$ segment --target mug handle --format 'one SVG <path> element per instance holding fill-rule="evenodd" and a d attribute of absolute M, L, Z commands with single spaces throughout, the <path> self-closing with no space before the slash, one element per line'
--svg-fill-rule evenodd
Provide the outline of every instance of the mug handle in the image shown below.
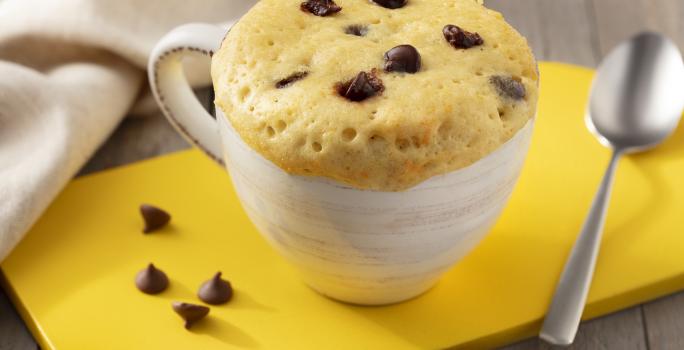
<path fill-rule="evenodd" d="M 181 26 L 174 29 L 163 37 L 156 45 L 153 50 L 148 63 L 148 77 L 152 92 L 163 113 L 172 125 L 187 141 L 201 149 L 205 154 L 223 166 L 222 145 L 214 117 L 205 110 L 194 94 L 191 87 L 186 78 L 182 62 L 182 58 L 205 59 L 210 60 L 215 51 L 219 48 L 226 33 L 225 29 L 215 25 L 196 23 Z"/>

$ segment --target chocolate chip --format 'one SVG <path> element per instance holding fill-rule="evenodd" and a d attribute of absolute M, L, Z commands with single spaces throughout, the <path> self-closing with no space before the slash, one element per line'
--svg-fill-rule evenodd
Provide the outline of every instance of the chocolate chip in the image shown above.
<path fill-rule="evenodd" d="M 207 316 L 210 310 L 209 307 L 189 303 L 179 302 L 173 302 L 172 305 L 173 310 L 185 320 L 185 328 L 189 329 L 198 321 L 202 319 Z"/>
<path fill-rule="evenodd" d="M 221 272 L 217 272 L 213 278 L 203 283 L 198 292 L 198 298 L 209 304 L 216 305 L 225 303 L 229 301 L 234 293 L 231 285 L 228 281 L 221 279 Z"/>
<path fill-rule="evenodd" d="M 145 226 L 143 230 L 144 233 L 149 233 L 158 229 L 164 226 L 169 222 L 171 218 L 169 214 L 165 211 L 157 207 L 147 204 L 142 204 L 140 207 L 140 211 L 142 215 L 145 222 Z"/>
<path fill-rule="evenodd" d="M 375 3 L 383 7 L 390 9 L 395 9 L 400 8 L 405 6 L 408 1 L 409 0 L 371 0 Z"/>
<path fill-rule="evenodd" d="M 157 294 L 162 292 L 168 287 L 169 281 L 165 273 L 157 268 L 151 263 L 146 268 L 138 272 L 135 279 L 135 283 L 137 288 L 144 293 L 149 294 Z"/>
<path fill-rule="evenodd" d="M 467 49 L 476 46 L 482 45 L 484 42 L 480 35 L 474 32 L 469 32 L 457 26 L 449 24 L 443 28 L 443 33 L 445 38 L 453 47 L 458 48 Z"/>
<path fill-rule="evenodd" d="M 295 82 L 305 78 L 310 73 L 306 72 L 296 72 L 285 78 L 277 82 L 276 82 L 275 86 L 277 89 L 281 89 L 287 87 L 291 85 Z"/>
<path fill-rule="evenodd" d="M 526 95 L 526 91 L 525 87 L 519 79 L 514 77 L 508 76 L 492 76 L 490 79 L 490 83 L 494 85 L 499 95 L 503 97 L 507 97 L 515 100 L 519 100 L 524 99 Z"/>
<path fill-rule="evenodd" d="M 410 45 L 401 45 L 393 48 L 386 52 L 384 56 L 385 62 L 384 70 L 388 72 L 400 72 L 415 73 L 419 71 L 421 67 L 421 57 L 416 48 Z"/>
<path fill-rule="evenodd" d="M 365 36 L 368 32 L 368 27 L 363 25 L 350 25 L 345 28 L 345 33 L 350 35 L 361 36 Z"/>
<path fill-rule="evenodd" d="M 309 0 L 300 4 L 300 8 L 302 11 L 309 12 L 314 15 L 324 17 L 338 12 L 342 10 L 342 8 L 335 4 L 334 0 Z"/>
<path fill-rule="evenodd" d="M 361 72 L 354 78 L 346 82 L 337 84 L 336 89 L 340 95 L 352 101 L 359 102 L 380 93 L 384 90 L 384 86 L 381 80 L 377 76 L 375 68 L 369 73 L 365 72 Z"/>

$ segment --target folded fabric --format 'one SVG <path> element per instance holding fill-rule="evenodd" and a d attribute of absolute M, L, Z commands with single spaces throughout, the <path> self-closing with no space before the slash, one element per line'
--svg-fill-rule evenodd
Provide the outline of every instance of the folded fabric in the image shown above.
<path fill-rule="evenodd" d="M 145 70 L 148 55 L 159 38 L 175 26 L 190 22 L 229 23 L 240 17 L 254 2 L 245 0 L 210 0 L 192 1 L 170 0 L 0 0 L 0 261 L 4 259 L 54 198 L 128 113 L 138 98 L 146 92 Z"/>

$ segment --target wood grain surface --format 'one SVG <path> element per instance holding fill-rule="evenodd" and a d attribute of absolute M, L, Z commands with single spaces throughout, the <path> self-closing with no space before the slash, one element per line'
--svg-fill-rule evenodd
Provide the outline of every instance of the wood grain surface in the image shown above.
<path fill-rule="evenodd" d="M 486 0 L 487 6 L 503 13 L 509 22 L 527 37 L 538 59 L 567 62 L 593 67 L 597 65 L 603 55 L 618 43 L 641 30 L 653 30 L 665 33 L 678 43 L 680 48 L 684 47 L 684 0 Z M 637 350 L 644 349 L 671 350 L 684 349 L 684 292 L 677 294 L 583 323 L 575 343 L 570 349 L 598 349 Z M 189 147 L 160 115 L 144 119 L 126 119 L 83 169 L 80 174 L 93 172 Z M 36 349 L 36 345 L 4 294 L 0 292 L 0 349 L 15 350 Z M 550 349 L 552 348 L 536 339 L 531 339 L 501 348 L 505 350 Z M 209 92 L 200 90 L 199 96 L 206 101 Z"/>

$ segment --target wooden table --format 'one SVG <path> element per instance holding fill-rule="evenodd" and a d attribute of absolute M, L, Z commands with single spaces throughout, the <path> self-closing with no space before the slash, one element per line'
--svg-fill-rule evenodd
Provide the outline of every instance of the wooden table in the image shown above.
<path fill-rule="evenodd" d="M 602 56 L 620 41 L 643 29 L 657 30 L 666 33 L 676 40 L 680 47 L 684 49 L 684 0 L 487 0 L 487 6 L 501 11 L 512 24 L 527 37 L 539 59 L 568 62 L 592 67 L 596 66 Z M 573 349 L 684 349 L 684 292 L 596 319 L 582 324 Z M 160 115 L 149 119 L 126 119 L 83 169 L 80 174 L 92 172 L 189 147 Z M 0 292 L 0 349 L 16 350 L 37 349 L 36 345 L 4 294 Z M 508 350 L 537 349 L 550 349 L 535 338 L 502 348 Z"/>

